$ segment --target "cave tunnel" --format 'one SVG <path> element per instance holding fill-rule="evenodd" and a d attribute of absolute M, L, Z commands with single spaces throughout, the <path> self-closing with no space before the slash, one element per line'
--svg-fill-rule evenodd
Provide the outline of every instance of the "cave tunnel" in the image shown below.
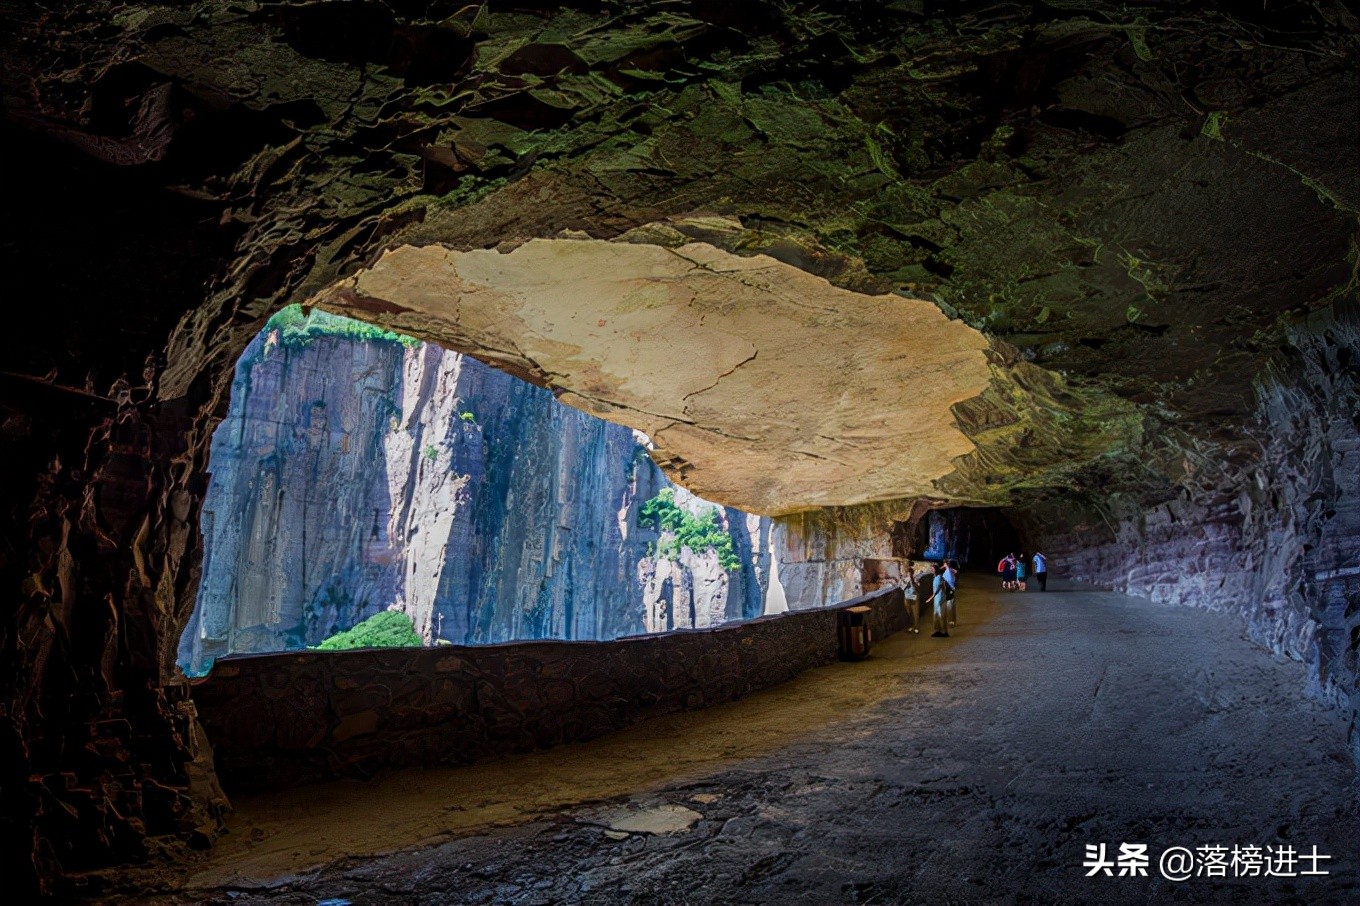
<path fill-rule="evenodd" d="M 997 508 L 951 508 L 930 511 L 925 518 L 917 522 L 914 550 L 919 551 L 922 559 L 933 561 L 944 560 L 957 561 L 960 567 L 975 571 L 995 572 L 995 564 L 1008 555 L 1019 556 L 1025 554 L 1025 546 L 1004 513 Z"/>
<path fill-rule="evenodd" d="M 0 625 L 0 872 L 18 901 L 273 902 L 1355 902 L 1360 832 L 1360 442 L 1356 16 L 1344 2 L 1149 4 L 712 3 L 119 5 L 88 1 L 5 9 L 1 252 L 14 325 L 0 339 L 4 618 Z M 1002 589 L 995 561 L 1011 549 L 1048 558 L 1048 589 Z M 962 563 L 949 638 L 931 637 L 938 560 Z"/>

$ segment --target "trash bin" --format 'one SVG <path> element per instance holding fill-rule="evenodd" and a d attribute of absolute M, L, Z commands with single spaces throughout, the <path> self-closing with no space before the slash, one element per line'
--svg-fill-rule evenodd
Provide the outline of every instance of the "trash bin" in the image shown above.
<path fill-rule="evenodd" d="M 852 661 L 864 659 L 869 654 L 873 635 L 867 621 L 872 608 L 863 604 L 839 609 L 837 622 L 838 634 L 838 652 L 841 660 Z"/>

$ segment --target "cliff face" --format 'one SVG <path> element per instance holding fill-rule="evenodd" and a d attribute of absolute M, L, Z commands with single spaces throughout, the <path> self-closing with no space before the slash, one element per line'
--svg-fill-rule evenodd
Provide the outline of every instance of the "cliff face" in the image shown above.
<path fill-rule="evenodd" d="M 363 569 L 383 549 L 371 545 L 376 530 L 387 535 L 390 527 L 378 517 L 387 507 L 390 424 L 397 417 L 406 349 L 396 343 L 356 343 L 324 339 L 301 351 L 281 347 L 277 330 L 256 340 L 242 357 L 232 389 L 233 410 L 214 435 L 209 495 L 201 523 L 206 545 L 199 601 L 191 626 L 182 639 L 180 661 L 193 672 L 202 671 L 214 656 L 237 650 L 269 650 L 320 642 L 344 609 L 373 611 L 394 600 L 398 575 L 391 569 Z"/>
<path fill-rule="evenodd" d="M 771 559 L 770 521 L 708 503 L 671 486 L 651 460 L 639 435 L 557 403 L 549 393 L 457 353 L 392 337 L 360 339 L 323 334 L 309 336 L 272 326 L 253 342 L 239 361 L 229 413 L 213 437 L 210 485 L 201 522 L 206 546 L 198 606 L 181 642 L 179 660 L 188 673 L 201 673 L 223 654 L 274 651 L 313 645 L 387 607 L 404 611 L 427 642 L 480 643 L 539 638 L 595 639 L 723 623 L 764 613 Z M 727 565 L 714 549 L 679 546 L 664 526 L 642 524 L 640 507 L 669 487 L 679 510 L 697 518 L 712 510 L 732 545 Z"/>

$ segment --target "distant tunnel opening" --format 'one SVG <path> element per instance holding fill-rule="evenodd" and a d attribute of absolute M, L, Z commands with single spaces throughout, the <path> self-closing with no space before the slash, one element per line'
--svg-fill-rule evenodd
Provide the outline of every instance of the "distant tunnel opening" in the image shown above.
<path fill-rule="evenodd" d="M 1020 536 L 1007 517 L 997 508 L 957 507 L 930 511 L 914 525 L 914 548 L 920 558 L 928 561 L 955 560 L 971 571 L 992 571 L 1000 559 L 1013 552 L 1017 557 L 1025 552 Z"/>

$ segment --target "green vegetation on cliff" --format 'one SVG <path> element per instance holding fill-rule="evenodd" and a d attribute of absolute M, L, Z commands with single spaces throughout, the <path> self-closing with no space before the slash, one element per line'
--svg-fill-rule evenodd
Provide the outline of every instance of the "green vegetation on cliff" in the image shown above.
<path fill-rule="evenodd" d="M 320 650 L 343 650 L 365 648 L 405 647 L 420 647 L 424 642 L 416 631 L 412 619 L 402 612 L 387 610 L 379 613 L 357 624 L 352 628 L 329 637 L 315 647 Z"/>
<path fill-rule="evenodd" d="M 266 332 L 278 330 L 280 345 L 291 348 L 304 348 L 317 338 L 339 338 L 359 342 L 394 342 L 410 348 L 420 344 L 416 338 L 394 332 L 371 324 L 314 309 L 309 313 L 304 313 L 300 304 L 291 304 L 281 309 L 270 318 L 265 327 Z"/>
<path fill-rule="evenodd" d="M 673 489 L 664 488 L 655 497 L 643 504 L 639 516 L 639 524 L 654 527 L 663 534 L 656 547 L 656 555 L 671 560 L 677 559 L 681 549 L 686 547 L 696 553 L 712 550 L 717 552 L 721 566 L 728 571 L 738 570 L 741 562 L 735 553 L 730 534 L 719 524 L 717 508 L 711 508 L 698 517 L 686 512 L 676 504 Z"/>

